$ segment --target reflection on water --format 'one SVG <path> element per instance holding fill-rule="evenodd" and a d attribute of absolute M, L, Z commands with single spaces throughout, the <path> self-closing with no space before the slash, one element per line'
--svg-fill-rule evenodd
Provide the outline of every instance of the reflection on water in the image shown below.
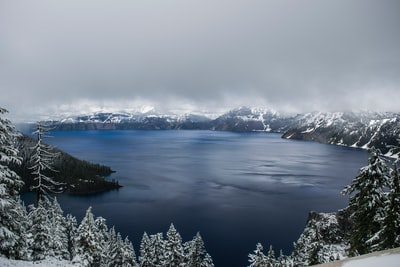
<path fill-rule="evenodd" d="M 273 245 L 278 252 L 281 248 L 286 254 L 292 251 L 292 242 L 296 240 L 304 227 L 308 212 L 312 210 L 329 212 L 345 206 L 347 201 L 339 192 L 357 173 L 359 168 L 365 165 L 368 155 L 365 151 L 342 147 L 281 139 L 279 134 L 196 131 L 67 131 L 51 133 L 55 137 L 47 141 L 80 158 L 108 165 L 118 172 L 111 176 L 125 186 L 120 190 L 87 197 L 58 196 L 65 212 L 72 213 L 80 219 L 89 205 L 96 215 L 106 217 L 109 226 L 115 225 L 118 231 L 129 236 L 137 251 L 144 231 L 149 233 L 166 232 L 172 221 L 185 240 L 191 239 L 199 230 L 204 240 L 207 248 L 217 266 L 247 266 L 247 254 L 253 251 L 257 242 L 262 242 L 264 246 Z"/>

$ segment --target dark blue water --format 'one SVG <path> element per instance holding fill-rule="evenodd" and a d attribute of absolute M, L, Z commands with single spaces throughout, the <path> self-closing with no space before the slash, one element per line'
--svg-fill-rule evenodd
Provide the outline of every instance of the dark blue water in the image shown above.
<path fill-rule="evenodd" d="M 185 241 L 190 240 L 199 230 L 204 240 L 207 250 L 211 255 L 216 266 L 247 266 L 248 253 L 253 251 L 257 242 L 261 242 L 267 248 L 271 243 L 278 254 L 281 248 L 286 255 L 292 251 L 293 243 L 303 230 L 309 210 L 330 212 L 346 206 L 348 200 L 340 194 L 341 189 L 356 176 L 360 167 L 366 164 L 369 153 L 357 149 L 314 143 L 281 139 L 279 134 L 263 133 L 244 133 L 201 131 L 54 131 L 48 142 L 79 158 L 111 166 L 117 172 L 111 176 L 125 186 L 119 190 L 86 197 L 58 196 L 65 213 L 71 213 L 81 219 L 88 206 L 92 206 L 95 215 L 106 217 L 109 226 L 115 225 L 117 230 L 130 237 L 137 252 L 144 231 L 150 234 L 167 231 L 172 221 Z"/>

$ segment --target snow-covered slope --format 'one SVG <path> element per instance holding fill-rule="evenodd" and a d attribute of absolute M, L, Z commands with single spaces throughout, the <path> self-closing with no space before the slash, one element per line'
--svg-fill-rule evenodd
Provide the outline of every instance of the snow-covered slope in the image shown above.
<path fill-rule="evenodd" d="M 277 112 L 272 110 L 260 108 L 255 108 L 241 107 L 232 110 L 214 120 L 212 123 L 212 129 L 215 130 L 238 131 L 256 131 L 279 132 L 284 132 L 292 122 L 291 117 L 281 115 Z"/>
<path fill-rule="evenodd" d="M 71 261 L 61 260 L 53 258 L 48 258 L 44 260 L 32 262 L 33 261 L 14 260 L 8 259 L 4 257 L 0 256 L 0 266 L 3 267 L 35 267 L 39 266 L 52 267 L 79 267 L 79 265 L 74 264 L 73 265 Z"/>
<path fill-rule="evenodd" d="M 372 253 L 363 255 L 358 257 L 348 258 L 344 260 L 328 263 L 313 266 L 317 267 L 378 267 L 376 266 L 383 267 L 396 267 L 400 266 L 400 248 L 394 248 L 396 249 L 391 249 Z"/>
<path fill-rule="evenodd" d="M 363 148 L 367 149 L 373 146 L 382 150 L 383 154 L 389 151 L 389 146 L 398 145 L 398 140 L 400 136 L 400 114 L 395 113 L 351 112 L 344 112 L 328 113 L 317 112 L 313 113 L 309 113 L 296 116 L 294 121 L 288 130 L 284 133 L 283 138 L 304 140 L 332 144 Z"/>

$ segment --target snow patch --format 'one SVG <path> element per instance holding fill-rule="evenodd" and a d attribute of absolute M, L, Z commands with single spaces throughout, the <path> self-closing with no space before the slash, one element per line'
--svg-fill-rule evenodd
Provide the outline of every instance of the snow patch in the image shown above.
<path fill-rule="evenodd" d="M 71 261 L 61 260 L 54 258 L 48 258 L 44 260 L 31 262 L 32 261 L 14 260 L 9 259 L 2 257 L 0 257 L 0 266 L 5 267 L 35 267 L 39 266 L 54 267 L 67 267 L 80 266 L 72 263 Z"/>
<path fill-rule="evenodd" d="M 398 267 L 400 262 L 400 254 L 384 254 L 380 256 L 374 256 L 361 259 L 353 260 L 351 260 L 343 264 L 342 267 L 374 267 L 378 266 L 387 267 Z"/>

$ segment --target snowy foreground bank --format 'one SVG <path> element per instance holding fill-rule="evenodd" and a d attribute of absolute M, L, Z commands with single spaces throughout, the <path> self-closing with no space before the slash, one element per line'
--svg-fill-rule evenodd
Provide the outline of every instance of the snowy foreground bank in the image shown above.
<path fill-rule="evenodd" d="M 73 262 L 65 260 L 60 260 L 53 258 L 49 258 L 44 260 L 32 262 L 33 261 L 12 260 L 2 257 L 0 257 L 0 266 L 3 267 L 34 267 L 32 266 L 38 267 L 42 266 L 51 267 L 76 267 L 78 266 L 71 263 Z"/>
<path fill-rule="evenodd" d="M 385 267 L 398 267 L 400 260 L 400 247 L 395 249 L 387 250 L 373 253 L 340 261 L 323 264 L 314 266 L 315 267 L 374 267 L 378 266 Z M 44 260 L 35 262 L 12 260 L 2 257 L 0 257 L 0 267 L 36 267 L 40 266 L 53 267 L 76 267 L 78 266 L 69 261 L 64 260 L 60 260 L 53 258 L 48 258 Z"/>
<path fill-rule="evenodd" d="M 385 267 L 398 267 L 400 263 L 400 248 L 395 248 L 397 249 L 393 249 L 382 251 L 376 252 L 364 255 L 358 257 L 350 258 L 344 260 L 323 264 L 313 266 L 315 267 L 374 267 L 378 266 Z"/>

